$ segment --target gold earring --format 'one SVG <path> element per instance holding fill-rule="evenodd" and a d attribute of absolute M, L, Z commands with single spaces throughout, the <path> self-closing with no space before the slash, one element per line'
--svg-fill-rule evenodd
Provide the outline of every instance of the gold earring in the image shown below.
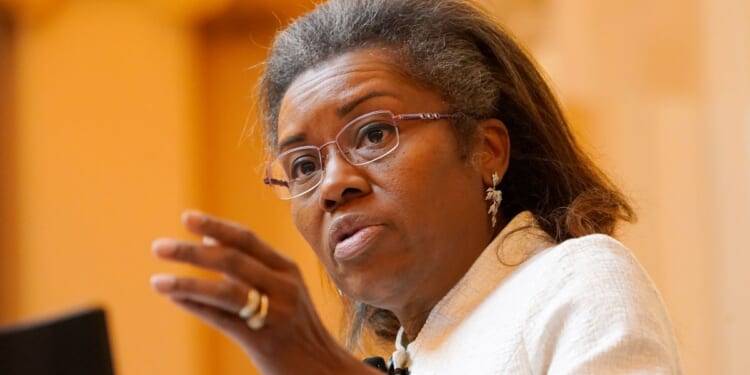
<path fill-rule="evenodd" d="M 486 196 L 485 200 L 490 201 L 491 203 L 488 213 L 491 217 L 492 227 L 494 228 L 496 225 L 497 218 L 496 218 L 502 198 L 502 193 L 498 186 L 500 182 L 500 179 L 496 171 L 492 175 L 492 185 L 486 189 Z"/>

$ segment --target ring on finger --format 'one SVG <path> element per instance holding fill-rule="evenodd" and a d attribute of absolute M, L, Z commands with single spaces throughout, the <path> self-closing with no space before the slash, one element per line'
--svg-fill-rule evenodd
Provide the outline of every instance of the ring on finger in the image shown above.
<path fill-rule="evenodd" d="M 245 320 L 247 320 L 253 316 L 257 311 L 261 301 L 261 294 L 254 288 L 250 288 L 247 294 L 247 299 L 246 303 L 243 307 L 239 312 L 239 317 Z"/>
<path fill-rule="evenodd" d="M 246 320 L 247 326 L 253 330 L 257 330 L 261 329 L 265 325 L 265 321 L 268 313 L 269 304 L 269 300 L 266 294 L 262 294 L 260 297 L 260 307 L 257 313 Z"/>

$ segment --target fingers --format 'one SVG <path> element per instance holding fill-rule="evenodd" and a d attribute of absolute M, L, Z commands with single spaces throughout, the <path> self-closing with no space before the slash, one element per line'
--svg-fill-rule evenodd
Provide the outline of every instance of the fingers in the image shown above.
<path fill-rule="evenodd" d="M 211 237 L 207 236 L 203 236 L 202 241 L 203 244 L 207 246 L 219 246 L 220 244 L 217 240 Z"/>
<path fill-rule="evenodd" d="M 207 241 L 217 241 L 227 246 L 233 247 L 257 259 L 261 262 L 274 269 L 285 269 L 289 267 L 293 264 L 290 259 L 272 249 L 251 232 L 240 225 L 224 220 L 193 210 L 188 210 L 183 213 L 182 220 L 186 228 L 193 233 L 210 239 Z"/>
<path fill-rule="evenodd" d="M 239 318 L 239 312 L 247 303 L 248 288 L 236 283 L 224 280 L 212 280 L 183 277 L 178 277 L 173 275 L 159 274 L 151 277 L 151 284 L 154 289 L 188 311 L 196 315 L 207 323 L 238 339 L 249 333 L 247 320 Z M 277 315 L 276 312 L 271 312 L 276 306 L 265 305 L 270 310 L 266 310 L 263 326 L 267 326 L 269 322 L 269 315 Z M 280 302 L 276 299 L 274 305 Z M 271 298 L 266 295 L 264 298 Z"/>
<path fill-rule="evenodd" d="M 209 246 L 198 244 L 193 242 L 170 239 L 158 239 L 152 243 L 152 250 L 155 255 L 160 258 L 189 264 L 223 273 L 235 279 L 264 290 L 272 286 L 275 276 L 271 270 L 257 260 L 231 247 Z"/>
<path fill-rule="evenodd" d="M 268 306 L 266 327 L 271 319 L 287 319 L 298 304 L 301 279 L 295 264 L 288 258 L 272 249 L 257 238 L 253 233 L 239 225 L 194 211 L 187 211 L 181 219 L 188 230 L 202 237 L 200 242 L 178 240 L 167 238 L 158 239 L 152 243 L 152 251 L 158 258 L 189 264 L 224 274 L 224 279 L 214 280 L 166 275 L 155 275 L 151 280 L 152 288 L 210 325 L 247 344 L 248 335 L 253 334 L 246 321 L 239 317 L 239 313 L 248 302 L 248 289 L 255 288 L 264 295 L 261 306 Z"/>
<path fill-rule="evenodd" d="M 177 277 L 173 275 L 160 275 L 153 275 L 150 280 L 153 288 L 160 293 L 176 298 L 189 300 L 218 308 L 236 316 L 247 301 L 247 288 L 235 282 L 227 280 L 212 280 L 183 277 Z"/>

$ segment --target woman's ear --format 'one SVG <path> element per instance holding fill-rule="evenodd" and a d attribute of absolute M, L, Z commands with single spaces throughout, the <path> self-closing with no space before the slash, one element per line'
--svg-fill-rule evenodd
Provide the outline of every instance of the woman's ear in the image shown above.
<path fill-rule="evenodd" d="M 492 174 L 496 172 L 501 180 L 506 172 L 509 164 L 510 154 L 510 141 L 508 131 L 504 123 L 498 119 L 490 118 L 481 121 L 478 125 L 478 136 L 476 150 L 476 166 L 481 174 L 485 185 L 492 186 Z"/>

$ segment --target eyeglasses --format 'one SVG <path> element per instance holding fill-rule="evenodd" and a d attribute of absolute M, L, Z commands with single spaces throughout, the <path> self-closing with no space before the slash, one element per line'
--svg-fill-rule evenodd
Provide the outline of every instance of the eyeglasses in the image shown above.
<path fill-rule="evenodd" d="M 381 159 L 393 152 L 399 145 L 399 137 L 398 122 L 404 120 L 436 120 L 456 117 L 456 114 L 424 113 L 396 115 L 389 111 L 382 110 L 368 113 L 356 118 L 344 126 L 333 140 L 318 147 L 312 145 L 299 147 L 283 152 L 267 166 L 264 183 L 270 186 L 278 197 L 283 200 L 288 200 L 299 197 L 313 190 L 322 182 L 324 173 L 324 165 L 321 151 L 326 147 L 335 144 L 338 150 L 347 162 L 355 166 L 365 165 Z"/>

